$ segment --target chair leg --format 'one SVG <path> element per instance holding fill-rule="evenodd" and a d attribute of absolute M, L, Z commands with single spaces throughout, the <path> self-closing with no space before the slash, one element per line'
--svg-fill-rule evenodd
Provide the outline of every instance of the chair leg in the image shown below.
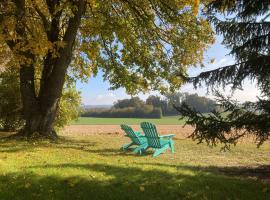
<path fill-rule="evenodd" d="M 156 157 L 166 150 L 169 146 L 170 145 L 166 145 L 161 148 L 159 149 L 156 149 L 153 155 L 153 157 Z"/>
<path fill-rule="evenodd" d="M 148 144 L 145 148 L 140 151 L 140 155 L 144 154 L 149 147 Z"/>
<path fill-rule="evenodd" d="M 171 139 L 169 144 L 170 146 L 171 152 L 174 153 L 175 151 L 174 147 L 174 143 L 172 139 Z"/>
<path fill-rule="evenodd" d="M 130 146 L 134 145 L 134 143 L 132 141 L 131 143 L 123 145 L 122 148 L 125 152 Z"/>
<path fill-rule="evenodd" d="M 141 155 L 148 147 L 148 145 L 147 144 L 143 144 L 143 145 L 138 146 L 140 147 L 135 148 L 133 152 L 137 154 L 138 153 Z"/>

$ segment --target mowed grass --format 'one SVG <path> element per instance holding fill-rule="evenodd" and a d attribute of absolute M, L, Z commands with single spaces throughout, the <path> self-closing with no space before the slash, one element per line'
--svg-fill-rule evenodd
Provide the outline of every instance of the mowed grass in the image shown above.
<path fill-rule="evenodd" d="M 169 151 L 154 159 L 151 151 L 142 156 L 135 155 L 131 152 L 121 152 L 120 147 L 129 141 L 127 137 L 112 135 L 95 135 L 82 137 L 62 137 L 56 144 L 44 141 L 35 142 L 0 140 L 0 200 L 29 200 L 33 199 L 44 200 L 73 200 L 78 199 L 105 200 L 153 200 L 209 199 L 217 200 L 230 199 L 249 200 L 253 199 L 264 200 L 270 200 L 270 190 L 269 183 L 256 179 L 261 176 L 265 177 L 270 175 L 261 170 L 256 171 L 256 166 L 270 164 L 270 145 L 266 144 L 259 149 L 253 144 L 242 144 L 227 152 L 221 152 L 219 147 L 215 148 L 210 148 L 205 145 L 197 145 L 188 139 L 182 140 L 175 140 L 176 153 L 172 155 Z M 255 167 L 251 170 L 246 167 Z"/>
<path fill-rule="evenodd" d="M 99 118 L 85 117 L 81 117 L 76 121 L 72 122 L 73 125 L 113 125 L 128 124 L 132 125 L 133 124 L 140 124 L 140 123 L 145 121 L 153 123 L 157 125 L 183 125 L 185 121 L 184 119 L 179 120 L 180 116 L 174 116 L 172 117 L 164 117 L 160 119 L 153 119 L 133 118 Z"/>

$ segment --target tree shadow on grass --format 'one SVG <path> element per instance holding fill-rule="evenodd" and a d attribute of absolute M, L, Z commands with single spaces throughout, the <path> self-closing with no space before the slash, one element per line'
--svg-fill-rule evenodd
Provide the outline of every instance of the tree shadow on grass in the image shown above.
<path fill-rule="evenodd" d="M 256 180 L 260 180 L 264 182 L 265 181 L 270 183 L 270 165 L 266 165 L 252 166 L 219 166 L 202 166 L 182 165 L 173 165 L 161 163 L 139 163 L 140 165 L 145 166 L 154 165 L 152 166 L 167 167 L 165 168 L 171 167 L 175 168 L 179 170 L 183 169 L 186 170 L 200 171 L 213 173 L 218 174 L 220 174 L 233 177 L 248 178 Z"/>
<path fill-rule="evenodd" d="M 29 152 L 34 151 L 38 147 L 60 149 L 67 149 L 78 150 L 83 151 L 89 153 L 98 154 L 104 156 L 117 156 L 115 155 L 131 157 L 138 156 L 139 156 L 138 154 L 134 154 L 131 149 L 124 151 L 120 148 L 122 147 L 116 148 L 103 148 L 101 149 L 91 148 L 97 145 L 97 143 L 92 141 L 75 139 L 71 138 L 64 137 L 60 137 L 57 141 L 53 142 L 49 141 L 43 141 L 45 140 L 39 141 L 29 141 L 18 139 L 20 140 L 10 139 L 4 139 L 0 140 L 0 153 L 8 153 L 25 152 Z M 148 151 L 141 155 L 140 156 L 147 156 L 152 154 L 153 152 L 152 151 Z"/>
<path fill-rule="evenodd" d="M 97 154 L 103 156 L 110 156 L 108 157 L 114 156 L 118 156 L 133 157 L 138 156 L 142 157 L 152 155 L 153 153 L 153 151 L 147 151 L 140 155 L 141 154 L 135 154 L 133 151 L 133 149 L 129 149 L 125 151 L 123 151 L 120 147 L 119 149 L 111 148 L 105 148 L 101 149 L 85 149 L 84 151 L 91 153 Z"/>
<path fill-rule="evenodd" d="M 79 150 L 83 150 L 87 147 L 92 147 L 96 145 L 96 142 L 87 141 L 85 140 L 81 140 L 63 137 L 58 137 L 60 138 L 56 141 L 42 140 L 31 140 L 3 138 L 0 141 L 0 152 L 5 153 L 13 153 L 27 151 L 27 152 L 32 151 L 36 151 L 34 150 L 38 147 L 42 147 L 47 148 L 45 147 L 51 148 L 70 149 Z"/>
<path fill-rule="evenodd" d="M 138 200 L 147 199 L 163 200 L 192 199 L 196 200 L 201 199 L 211 199 L 215 200 L 224 199 L 245 199 L 243 200 L 256 199 L 260 200 L 269 199 L 270 192 L 264 190 L 264 186 L 256 182 L 248 180 L 242 180 L 230 177 L 220 176 L 214 174 L 194 171 L 179 173 L 174 173 L 163 170 L 154 169 L 148 170 L 135 167 L 98 164 L 77 164 L 67 163 L 63 164 L 40 166 L 33 166 L 29 168 L 27 173 L 12 173 L 0 176 L 0 197 L 4 200 L 18 199 L 25 200 L 38 199 L 42 200 L 49 199 L 66 200 L 83 199 L 100 200 L 104 199 L 109 200 Z M 66 171 L 64 170 L 80 169 L 88 175 L 80 176 L 73 175 L 68 177 L 58 176 L 46 176 L 38 175 L 34 170 L 57 170 Z M 102 173 L 102 176 L 95 177 L 95 175 Z"/>

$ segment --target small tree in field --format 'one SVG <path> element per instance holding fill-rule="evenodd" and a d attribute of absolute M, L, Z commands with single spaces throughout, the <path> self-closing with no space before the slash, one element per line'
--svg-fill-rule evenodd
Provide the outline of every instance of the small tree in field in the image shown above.
<path fill-rule="evenodd" d="M 105 1 L 101 0 L 1 0 L 0 5 L 0 45 L 1 51 L 9 51 L 10 56 L 7 65 L 19 69 L 20 88 L 25 126 L 21 134 L 25 136 L 30 136 L 34 133 L 38 133 L 42 136 L 55 138 L 53 127 L 62 94 L 63 87 L 66 80 L 84 79 L 95 74 L 100 70 L 104 72 L 104 78 L 110 82 L 113 89 L 124 87 L 129 94 L 134 94 L 140 91 L 156 90 L 165 91 L 168 87 L 172 90 L 179 87 L 183 81 L 176 76 L 180 73 L 185 74 L 187 67 L 201 63 L 203 58 L 203 52 L 213 40 L 211 28 L 206 20 L 196 15 L 199 5 L 199 0 L 140 0 L 136 1 L 120 0 Z"/>
<path fill-rule="evenodd" d="M 227 1 L 219 0 L 213 0 L 209 5 L 206 13 L 209 19 L 215 26 L 217 32 L 223 35 L 223 44 L 231 50 L 230 54 L 235 57 L 236 63 L 232 65 L 226 66 L 210 71 L 201 73 L 199 76 L 189 79 L 196 87 L 203 82 L 214 90 L 218 86 L 224 86 L 231 84 L 233 89 L 241 88 L 244 80 L 249 79 L 256 81 L 264 97 L 256 102 L 248 102 L 240 104 L 230 98 L 226 98 L 218 93 L 220 107 L 224 109 L 224 113 L 214 112 L 207 116 L 201 114 L 186 105 L 178 108 L 182 115 L 188 117 L 187 124 L 195 126 L 195 130 L 191 136 L 200 142 L 206 141 L 209 145 L 216 145 L 216 143 L 221 142 L 227 147 L 231 144 L 235 144 L 242 137 L 248 135 L 255 136 L 258 145 L 269 139 L 270 133 L 270 69 L 269 65 L 270 61 L 270 47 L 269 43 L 270 39 L 270 1 L 248 0 Z"/>

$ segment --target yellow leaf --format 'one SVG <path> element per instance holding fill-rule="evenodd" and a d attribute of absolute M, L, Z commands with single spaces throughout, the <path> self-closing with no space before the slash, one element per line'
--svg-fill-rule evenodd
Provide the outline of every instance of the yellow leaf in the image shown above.
<path fill-rule="evenodd" d="M 30 183 L 26 183 L 25 186 L 25 188 L 28 188 L 32 185 Z"/>
<path fill-rule="evenodd" d="M 145 190 L 144 186 L 140 186 L 140 188 L 139 188 L 141 192 L 144 192 Z"/>
<path fill-rule="evenodd" d="M 73 183 L 69 183 L 70 188 L 71 187 L 74 187 L 76 185 Z"/>

